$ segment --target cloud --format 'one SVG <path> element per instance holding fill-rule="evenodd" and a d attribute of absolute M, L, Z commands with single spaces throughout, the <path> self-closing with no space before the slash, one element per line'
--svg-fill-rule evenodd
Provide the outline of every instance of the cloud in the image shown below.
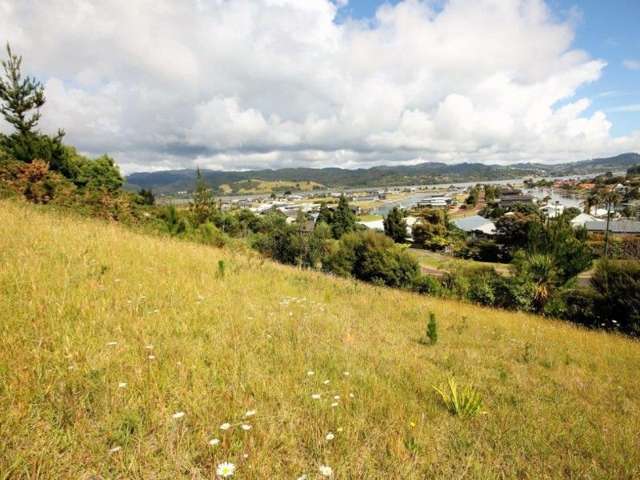
<path fill-rule="evenodd" d="M 640 70 L 640 60 L 634 60 L 628 59 L 623 61 L 623 65 L 626 69 L 636 71 Z"/>
<path fill-rule="evenodd" d="M 542 0 L 450 0 L 435 7 L 431 1 L 405 0 L 393 5 L 383 3 L 372 19 L 354 19 L 344 15 L 349 3 L 343 0 L 101 0 L 23 0 L 19 2 L 0 0 L 0 32 L 24 57 L 27 70 L 45 81 L 47 98 L 42 125 L 48 132 L 64 127 L 70 141 L 92 155 L 110 151 L 126 172 L 195 166 L 230 169 L 302 165 L 356 167 L 396 162 L 409 164 L 427 160 L 500 162 L 568 160 L 640 148 L 639 135 L 611 138 L 611 124 L 604 112 L 592 111 L 590 99 L 575 97 L 579 88 L 599 79 L 606 64 L 573 47 L 575 11 L 560 21 Z"/>

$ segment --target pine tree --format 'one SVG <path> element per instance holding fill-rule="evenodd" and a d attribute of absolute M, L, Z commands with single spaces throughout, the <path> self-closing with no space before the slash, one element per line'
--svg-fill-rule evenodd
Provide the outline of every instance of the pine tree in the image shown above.
<path fill-rule="evenodd" d="M 195 189 L 192 202 L 190 204 L 190 209 L 194 223 L 196 226 L 210 221 L 216 211 L 215 199 L 211 190 L 204 179 L 199 168 L 198 167 L 196 174 L 196 180 Z"/>
<path fill-rule="evenodd" d="M 22 64 L 22 57 L 15 55 L 7 43 L 8 60 L 1 62 L 5 74 L 0 80 L 0 100 L 2 104 L 0 111 L 7 122 L 15 127 L 19 134 L 26 135 L 32 133 L 40 118 L 40 108 L 45 104 L 44 88 L 40 82 L 30 77 L 22 78 L 21 68 Z"/>
<path fill-rule="evenodd" d="M 45 104 L 44 87 L 40 82 L 30 76 L 22 77 L 22 57 L 15 55 L 7 43 L 8 59 L 1 62 L 3 73 L 0 77 L 0 111 L 6 122 L 14 127 L 15 132 L 10 135 L 0 134 L 0 147 L 14 159 L 26 162 L 30 162 L 36 159 L 42 159 L 49 163 L 51 168 L 61 171 L 66 175 L 70 175 L 65 170 L 64 160 L 65 154 L 63 142 L 64 131 L 60 129 L 55 137 L 39 134 L 36 128 L 41 116 L 40 109 Z"/>
<path fill-rule="evenodd" d="M 322 202 L 320 207 L 319 212 L 316 223 L 324 223 L 328 225 L 332 225 L 333 215 L 331 211 L 325 202 Z"/>
<path fill-rule="evenodd" d="M 400 210 L 395 206 L 388 214 L 383 223 L 385 234 L 396 242 L 399 243 L 403 243 L 406 241 L 407 233 L 407 224 Z"/>
<path fill-rule="evenodd" d="M 356 218 L 350 207 L 346 198 L 343 194 L 340 198 L 337 208 L 333 215 L 332 224 L 332 231 L 335 239 L 339 239 L 343 234 L 355 231 L 356 222 Z"/>

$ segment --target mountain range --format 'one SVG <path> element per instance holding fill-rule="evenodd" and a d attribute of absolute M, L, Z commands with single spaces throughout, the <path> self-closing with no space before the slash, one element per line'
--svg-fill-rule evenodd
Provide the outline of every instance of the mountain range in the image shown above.
<path fill-rule="evenodd" d="M 351 188 L 380 186 L 469 182 L 512 179 L 531 176 L 564 176 L 601 173 L 608 171 L 621 171 L 640 163 L 640 153 L 624 153 L 617 156 L 556 164 L 522 163 L 507 165 L 468 163 L 449 164 L 437 162 L 428 162 L 407 166 L 381 166 L 358 169 L 326 168 L 294 168 L 241 171 L 225 171 L 203 170 L 201 172 L 206 182 L 219 194 L 248 193 L 260 193 L 272 190 L 302 190 L 300 183 L 305 182 L 317 189 L 330 188 Z M 126 177 L 126 188 L 130 190 L 151 189 L 157 194 L 172 195 L 193 190 L 197 170 L 189 169 L 134 173 Z"/>

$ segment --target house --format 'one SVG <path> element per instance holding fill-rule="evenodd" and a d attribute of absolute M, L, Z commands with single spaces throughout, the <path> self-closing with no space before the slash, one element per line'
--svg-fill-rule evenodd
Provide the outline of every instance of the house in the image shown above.
<path fill-rule="evenodd" d="M 627 235 L 640 236 L 640 221 L 632 220 L 628 220 L 619 220 L 611 221 L 609 225 L 609 233 L 615 235 Z M 592 221 L 584 223 L 586 228 L 589 233 L 605 233 L 607 221 Z"/>
<path fill-rule="evenodd" d="M 417 207 L 420 208 L 447 208 L 451 204 L 452 200 L 450 197 L 444 196 L 432 196 L 434 197 L 429 197 L 422 200 L 418 202 Z"/>
<path fill-rule="evenodd" d="M 511 207 L 517 204 L 533 204 L 535 200 L 533 196 L 525 194 L 519 193 L 511 193 L 505 194 L 503 193 L 500 198 L 500 202 L 499 203 L 501 207 Z"/>
<path fill-rule="evenodd" d="M 597 218 L 591 215 L 585 213 L 581 213 L 572 219 L 570 222 L 573 228 L 580 228 L 584 227 L 587 222 L 594 222 L 598 221 Z"/>
<path fill-rule="evenodd" d="M 559 204 L 553 204 L 551 205 L 546 205 L 540 208 L 540 211 L 548 218 L 555 218 L 559 216 L 563 213 L 564 209 L 564 206 Z"/>
<path fill-rule="evenodd" d="M 357 223 L 362 225 L 369 229 L 384 232 L 384 226 L 383 219 L 378 219 L 380 220 L 364 221 L 358 221 Z"/>
<path fill-rule="evenodd" d="M 493 235 L 496 233 L 496 226 L 491 220 L 478 215 L 466 217 L 457 219 L 452 222 L 455 226 L 465 232 L 474 234 Z"/>

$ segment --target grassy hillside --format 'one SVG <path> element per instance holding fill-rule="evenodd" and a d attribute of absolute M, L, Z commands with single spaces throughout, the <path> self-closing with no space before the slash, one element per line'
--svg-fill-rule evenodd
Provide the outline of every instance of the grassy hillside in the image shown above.
<path fill-rule="evenodd" d="M 640 343 L 627 339 L 521 314 L 496 311 L 384 289 L 285 267 L 242 254 L 132 233 L 116 225 L 76 219 L 5 201 L 0 203 L 0 436 L 0 478 L 214 478 L 216 465 L 225 460 L 237 464 L 236 478 L 263 479 L 319 478 L 318 466 L 328 464 L 341 479 L 496 478 L 636 478 L 640 477 L 640 389 Z M 475 385 L 483 396 L 485 414 L 464 420 L 448 413 L 432 389 L 453 374 L 460 383 Z M 437 313 L 440 340 L 434 347 L 420 344 L 429 310 Z M 219 274 L 218 260 L 225 261 L 225 274 Z M 226 431 L 219 428 L 225 421 L 233 425 Z M 247 410 L 256 410 L 255 415 L 242 419 Z"/>

